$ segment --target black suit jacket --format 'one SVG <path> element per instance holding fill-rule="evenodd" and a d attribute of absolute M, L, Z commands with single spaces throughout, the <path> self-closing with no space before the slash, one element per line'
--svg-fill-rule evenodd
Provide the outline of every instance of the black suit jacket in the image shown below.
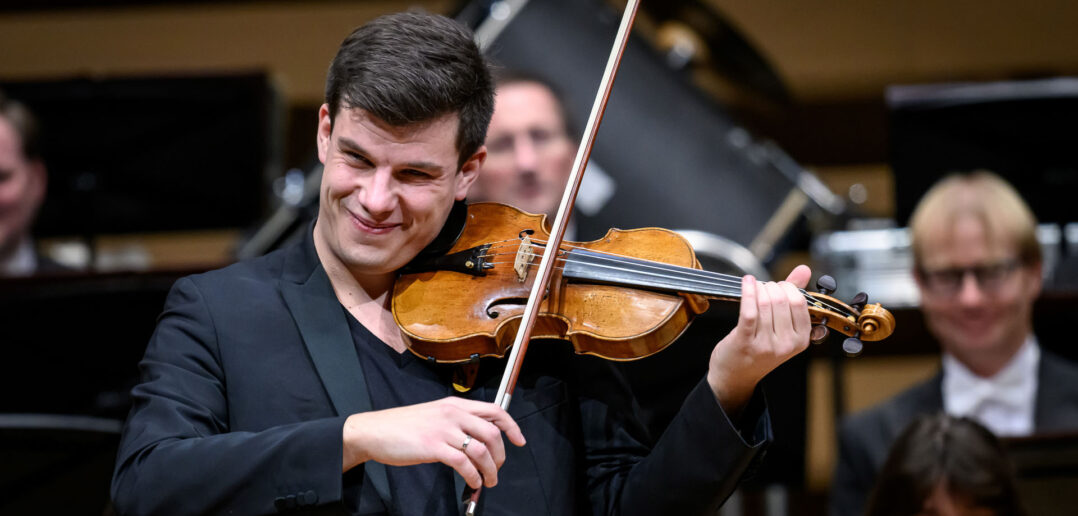
<path fill-rule="evenodd" d="M 839 458 L 832 483 L 831 496 L 831 516 L 859 516 L 864 513 L 868 496 L 894 442 L 902 431 L 919 415 L 941 412 L 943 408 L 942 386 L 942 371 L 932 378 L 911 388 L 880 404 L 848 417 L 843 421 L 839 434 Z M 1037 433 L 1078 429 L 1078 366 L 1042 349 L 1038 372 L 1038 387 L 1034 412 L 1034 429 Z"/>
<path fill-rule="evenodd" d="M 182 279 L 174 285 L 140 367 L 142 382 L 132 391 L 133 407 L 124 430 L 112 486 L 114 501 L 120 514 L 261 514 L 286 511 L 368 514 L 396 513 L 383 464 L 369 462 L 342 475 L 342 428 L 346 416 L 372 408 L 345 315 L 318 260 L 309 236 L 301 245 L 215 271 Z M 758 395 L 745 411 L 741 429 L 729 421 L 704 381 L 689 395 L 681 411 L 652 449 L 645 445 L 610 368 L 594 360 L 571 358 L 567 346 L 542 348 L 533 343 L 509 410 L 529 442 L 523 449 L 507 444 L 507 460 L 499 474 L 499 486 L 484 490 L 480 510 L 485 514 L 714 514 L 771 434 L 768 420 Z M 489 375 L 472 396 L 490 401 L 496 388 L 497 375 Z M 465 486 L 457 475 L 458 492 Z"/>

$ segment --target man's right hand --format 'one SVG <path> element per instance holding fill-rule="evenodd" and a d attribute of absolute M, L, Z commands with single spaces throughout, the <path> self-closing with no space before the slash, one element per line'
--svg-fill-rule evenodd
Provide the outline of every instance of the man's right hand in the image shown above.
<path fill-rule="evenodd" d="M 455 397 L 448 397 L 436 401 L 391 409 L 354 414 L 347 418 L 343 431 L 343 471 L 347 471 L 359 464 L 372 460 L 386 465 L 403 466 L 424 463 L 441 462 L 455 469 L 473 489 L 484 484 L 489 488 L 497 484 L 497 471 L 505 461 L 505 450 L 501 435 L 503 431 L 513 444 L 523 447 L 525 440 L 518 426 L 508 413 L 492 403 L 469 400 Z"/>

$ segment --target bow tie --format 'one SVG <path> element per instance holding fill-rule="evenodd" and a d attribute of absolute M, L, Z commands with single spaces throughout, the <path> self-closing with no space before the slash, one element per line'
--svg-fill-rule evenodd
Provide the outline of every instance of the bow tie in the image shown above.
<path fill-rule="evenodd" d="M 977 377 L 971 374 L 955 374 L 949 381 L 951 405 L 948 409 L 957 415 L 969 415 L 976 412 L 987 403 L 997 403 L 1012 409 L 1021 409 L 1029 403 L 1029 395 L 1023 387 L 1029 382 L 1024 382 L 1022 376 L 1019 371 L 1012 370 L 1003 372 L 995 377 L 989 378 Z"/>

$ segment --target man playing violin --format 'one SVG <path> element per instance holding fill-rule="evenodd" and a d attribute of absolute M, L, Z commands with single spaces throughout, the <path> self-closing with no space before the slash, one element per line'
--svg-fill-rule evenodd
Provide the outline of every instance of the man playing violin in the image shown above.
<path fill-rule="evenodd" d="M 1040 347 L 1032 325 L 1033 304 L 1042 286 L 1042 260 L 1034 216 L 1019 194 L 999 176 L 984 171 L 946 176 L 924 195 L 911 217 L 910 227 L 916 280 L 927 326 L 943 348 L 942 369 L 936 376 L 844 421 L 839 436 L 840 454 L 832 489 L 832 515 L 863 515 L 865 502 L 890 448 L 901 432 L 919 415 L 941 412 L 975 419 L 999 436 L 1022 436 L 1036 433 L 1078 429 L 1078 367 Z"/>
<path fill-rule="evenodd" d="M 661 439 L 650 447 L 643 442 L 617 378 L 599 361 L 576 357 L 564 346 L 532 346 L 508 412 L 489 402 L 497 378 L 481 375 L 472 391 L 455 394 L 444 370 L 411 354 L 388 308 L 397 272 L 439 235 L 455 202 L 463 201 L 489 151 L 482 145 L 493 105 L 493 89 L 486 64 L 467 31 L 444 17 L 406 12 L 377 19 L 353 32 L 342 44 L 328 74 L 326 102 L 320 110 L 316 141 L 324 167 L 318 219 L 302 244 L 223 269 L 182 279 L 174 286 L 141 365 L 143 382 L 133 390 L 133 405 L 120 447 L 112 493 L 120 514 L 257 514 L 294 511 L 364 514 L 458 514 L 463 487 L 485 487 L 478 510 L 484 514 L 713 514 L 771 435 L 756 384 L 766 373 L 807 346 L 810 320 L 799 288 L 808 283 L 809 269 L 799 266 L 784 283 L 763 283 L 744 278 L 739 324 L 714 347 L 707 373 Z"/>

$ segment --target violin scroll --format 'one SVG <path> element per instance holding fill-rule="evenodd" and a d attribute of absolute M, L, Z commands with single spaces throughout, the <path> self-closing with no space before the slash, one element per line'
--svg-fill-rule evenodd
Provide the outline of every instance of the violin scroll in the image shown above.
<path fill-rule="evenodd" d="M 868 295 L 863 292 L 857 294 L 850 303 L 845 303 L 829 295 L 835 290 L 836 282 L 829 276 L 822 276 L 817 282 L 818 293 L 806 294 L 811 321 L 813 326 L 810 336 L 812 343 L 820 343 L 826 338 L 830 330 L 835 330 L 848 337 L 843 343 L 843 350 L 850 355 L 858 355 L 863 347 L 863 341 L 879 341 L 889 336 L 894 331 L 895 323 L 893 315 L 878 303 L 868 304 Z"/>
<path fill-rule="evenodd" d="M 862 339 L 869 341 L 876 341 L 881 340 L 887 337 L 893 332 L 895 321 L 892 314 L 878 303 L 870 305 L 866 305 L 859 315 L 858 323 L 861 327 Z"/>

